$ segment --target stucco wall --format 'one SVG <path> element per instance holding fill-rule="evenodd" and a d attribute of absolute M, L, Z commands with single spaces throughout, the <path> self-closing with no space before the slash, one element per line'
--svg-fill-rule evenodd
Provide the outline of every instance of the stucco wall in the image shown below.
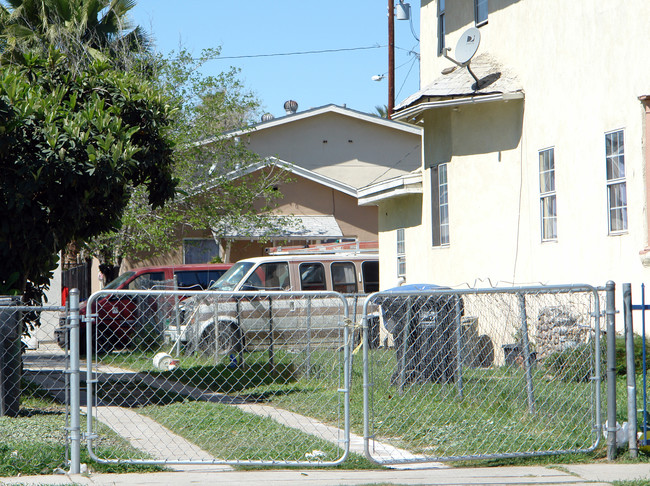
<path fill-rule="evenodd" d="M 544 0 L 490 1 L 489 22 L 480 28 L 481 42 L 478 53 L 487 52 L 518 76 L 525 93 L 525 101 L 428 111 L 424 118 L 424 167 L 448 160 L 451 243 L 447 248 L 433 248 L 431 242 L 430 170 L 424 172 L 421 244 L 413 253 L 427 264 L 407 268 L 408 281 L 429 281 L 433 271 L 442 278 L 433 283 L 455 286 L 467 283 L 569 283 L 582 282 L 602 286 L 608 280 L 641 284 L 650 274 L 642 263 L 638 252 L 647 246 L 644 134 L 644 109 L 638 97 L 650 93 L 650 65 L 643 60 L 650 40 L 646 19 L 650 18 L 650 2 L 634 0 L 620 4 L 586 1 Z M 624 128 L 628 218 L 628 231 L 621 235 L 608 235 L 605 147 L 605 133 Z M 538 151 L 554 147 L 558 221 L 558 241 L 541 242 Z M 436 55 L 437 2 L 422 2 L 421 28 L 422 50 L 422 87 L 433 81 L 450 62 Z M 447 45 L 454 48 L 461 32 L 473 25 L 472 0 L 447 1 Z M 441 127 L 448 126 L 448 133 L 441 137 Z"/>
<path fill-rule="evenodd" d="M 410 171 L 418 167 L 420 160 L 420 135 L 391 128 L 335 113 L 325 113 L 317 116 L 254 131 L 247 138 L 249 149 L 263 156 L 274 156 L 357 188 L 367 185 L 378 179 L 387 179 Z"/>

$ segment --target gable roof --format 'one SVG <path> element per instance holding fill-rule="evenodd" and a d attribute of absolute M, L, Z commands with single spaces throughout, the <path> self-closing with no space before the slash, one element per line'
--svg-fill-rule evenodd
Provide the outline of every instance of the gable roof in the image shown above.
<path fill-rule="evenodd" d="M 356 198 L 358 196 L 356 188 L 342 182 L 291 163 L 274 157 L 268 157 L 258 163 L 250 165 L 242 169 L 229 173 L 228 177 L 234 179 L 250 174 L 266 167 L 275 166 L 285 170 L 293 174 L 333 189 Z"/>
<path fill-rule="evenodd" d="M 407 119 L 417 117 L 424 111 L 428 109 L 445 106 L 455 106 L 468 103 L 475 103 L 524 98 L 524 91 L 516 76 L 505 68 L 488 53 L 483 53 L 472 60 L 471 70 L 479 80 L 479 86 L 466 68 L 456 67 L 451 73 L 439 77 L 430 84 L 407 98 L 395 107 L 394 119 Z"/>
<path fill-rule="evenodd" d="M 221 136 L 204 140 L 200 143 L 207 144 L 219 138 L 224 138 L 233 137 L 250 134 L 256 131 L 264 130 L 280 126 L 298 122 L 307 118 L 312 118 L 320 115 L 333 113 L 356 119 L 363 122 L 370 123 L 416 135 L 421 135 L 421 128 L 402 122 L 388 119 L 333 104 L 329 104 L 320 107 L 308 109 L 269 120 L 260 122 L 254 125 L 250 129 L 236 130 L 226 132 Z"/>

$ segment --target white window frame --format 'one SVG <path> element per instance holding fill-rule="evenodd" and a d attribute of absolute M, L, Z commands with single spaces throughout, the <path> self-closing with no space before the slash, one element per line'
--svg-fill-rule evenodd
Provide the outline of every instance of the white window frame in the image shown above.
<path fill-rule="evenodd" d="M 608 234 L 614 235 L 628 232 L 627 202 L 627 192 L 625 166 L 625 132 L 623 128 L 605 133 L 605 149 L 607 186 Z M 615 136 L 618 150 L 610 153 Z M 618 191 L 618 196 L 616 201 L 613 200 L 613 195 Z M 620 221 L 620 227 L 614 224 L 616 221 Z M 613 140 L 608 145 L 608 139 Z"/>
<path fill-rule="evenodd" d="M 406 261 L 405 238 L 405 232 L 404 228 L 398 228 L 396 231 L 396 240 L 397 272 L 397 276 L 400 277 L 406 276 Z"/>
<path fill-rule="evenodd" d="M 446 0 L 438 0 L 438 56 L 442 55 L 446 46 L 445 42 L 446 28 L 446 19 L 445 14 L 446 4 Z"/>
<path fill-rule="evenodd" d="M 474 0 L 474 5 L 475 25 L 478 27 L 487 24 L 488 20 L 488 12 L 489 14 L 488 5 L 488 0 Z M 480 8 L 482 6 L 484 6 L 485 12 L 484 18 L 479 18 Z"/>
<path fill-rule="evenodd" d="M 539 150 L 539 177 L 540 199 L 540 208 L 541 238 L 542 242 L 551 241 L 557 241 L 557 202 L 555 180 L 554 147 Z"/>
<path fill-rule="evenodd" d="M 439 216 L 440 226 L 440 242 L 441 246 L 448 246 L 450 243 L 449 207 L 448 190 L 448 171 L 447 173 L 448 164 L 439 164 L 438 173 Z"/>

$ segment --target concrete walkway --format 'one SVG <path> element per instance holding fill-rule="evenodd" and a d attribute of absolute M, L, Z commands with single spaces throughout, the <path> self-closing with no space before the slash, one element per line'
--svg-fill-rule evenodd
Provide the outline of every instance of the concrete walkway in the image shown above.
<path fill-rule="evenodd" d="M 0 478 L 0 485 L 68 485 L 72 484 L 105 486 L 112 485 L 197 485 L 216 484 L 250 486 L 257 485 L 271 486 L 298 485 L 316 486 L 389 484 L 402 485 L 550 485 L 595 486 L 611 485 L 614 481 L 644 479 L 650 480 L 650 464 L 588 464 L 550 467 L 535 466 L 525 467 L 457 468 L 400 471 L 394 470 L 320 470 L 316 469 L 240 471 L 193 471 L 140 474 L 100 474 L 65 476 L 39 476 L 8 478 Z"/>

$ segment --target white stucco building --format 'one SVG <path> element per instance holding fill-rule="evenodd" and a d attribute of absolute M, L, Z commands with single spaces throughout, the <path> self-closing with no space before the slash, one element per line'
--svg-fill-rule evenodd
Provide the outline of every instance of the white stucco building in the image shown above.
<path fill-rule="evenodd" d="M 398 104 L 393 118 L 423 126 L 423 164 L 421 170 L 360 189 L 360 204 L 378 204 L 382 288 L 395 286 L 400 273 L 408 284 L 422 282 L 453 286 L 586 283 L 599 286 L 610 280 L 640 284 L 650 276 L 648 205 L 648 168 L 647 133 L 650 109 L 650 66 L 645 57 L 650 40 L 650 1 L 630 0 L 623 3 L 555 0 L 426 0 L 421 1 L 421 90 Z M 478 28 L 481 43 L 470 65 L 480 85 L 463 66 L 448 72 L 455 65 L 443 56 L 445 46 L 453 59 L 458 41 L 471 28 Z"/>

